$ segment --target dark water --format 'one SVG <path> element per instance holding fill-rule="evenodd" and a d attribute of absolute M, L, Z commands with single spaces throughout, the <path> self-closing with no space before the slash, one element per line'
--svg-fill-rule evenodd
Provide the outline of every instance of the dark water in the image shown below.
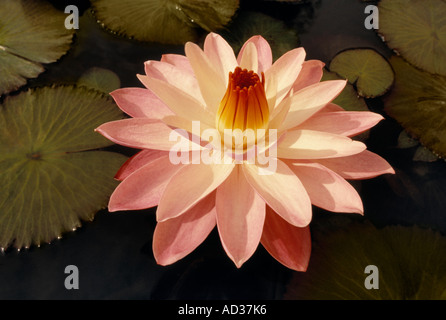
<path fill-rule="evenodd" d="M 152 255 L 152 237 L 155 226 L 154 209 L 144 211 L 109 213 L 105 211 L 99 212 L 93 222 L 85 222 L 81 228 L 48 245 L 19 252 L 10 250 L 0 258 L 0 299 L 221 299 L 280 299 L 292 272 L 277 262 L 260 246 L 253 257 L 238 270 L 227 256 L 222 248 L 216 231 L 193 253 L 171 266 L 163 267 L 157 265 Z M 392 120 L 388 118 L 373 129 L 367 144 L 370 149 L 387 159 L 398 172 L 396 176 L 379 177 L 362 183 L 360 195 L 363 199 L 366 213 L 365 218 L 380 226 L 391 224 L 411 225 L 415 223 L 446 232 L 446 166 L 442 160 L 432 163 L 416 162 L 412 160 L 414 149 L 396 149 L 398 135 L 402 129 Z M 183 53 L 183 47 L 141 43 L 116 37 L 106 33 L 85 11 L 72 50 L 58 62 L 49 66 L 47 72 L 36 80 L 29 81 L 31 86 L 36 82 L 75 81 L 84 71 L 93 66 L 111 69 L 120 77 L 122 87 L 141 86 L 135 75 L 143 72 L 143 62 L 150 59 L 160 59 L 162 53 Z M 327 63 L 338 52 L 347 48 L 368 47 L 375 49 L 387 56 L 391 53 L 374 31 L 364 29 L 364 2 L 350 0 L 318 0 L 305 12 L 285 6 L 271 10 L 272 5 L 267 3 L 259 8 L 276 17 L 284 16 L 288 24 L 301 15 L 306 16 L 299 22 L 295 22 L 294 27 L 299 28 L 300 44 L 305 47 L 309 59 L 319 59 Z M 80 269 L 79 290 L 66 290 L 64 286 L 65 277 L 64 270 L 67 265 L 75 265 Z M 315 209 L 312 226 L 317 227 L 337 215 Z M 382 113 L 382 105 L 379 99 L 367 102 L 372 110 Z M 130 155 L 133 150 L 121 149 Z"/>

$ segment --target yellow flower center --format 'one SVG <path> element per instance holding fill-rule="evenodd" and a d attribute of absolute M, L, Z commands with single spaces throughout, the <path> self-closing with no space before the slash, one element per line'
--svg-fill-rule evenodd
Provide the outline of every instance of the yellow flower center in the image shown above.
<path fill-rule="evenodd" d="M 239 129 L 243 132 L 247 129 L 253 130 L 257 133 L 257 129 L 266 129 L 269 121 L 269 110 L 264 87 L 264 77 L 263 72 L 261 81 L 259 75 L 246 69 L 242 69 L 237 66 L 234 71 L 229 73 L 229 81 L 227 89 L 218 109 L 216 120 L 216 125 L 220 133 L 224 136 L 224 129 L 234 130 Z"/>

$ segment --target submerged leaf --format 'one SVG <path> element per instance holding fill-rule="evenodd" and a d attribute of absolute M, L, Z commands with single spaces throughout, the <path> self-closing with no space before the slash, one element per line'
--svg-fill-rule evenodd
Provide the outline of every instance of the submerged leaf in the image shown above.
<path fill-rule="evenodd" d="M 255 35 L 260 35 L 266 39 L 271 46 L 274 60 L 278 58 L 288 51 L 297 47 L 299 41 L 297 32 L 287 27 L 283 21 L 282 21 L 259 12 L 245 12 L 240 13 L 231 24 L 227 30 L 223 31 L 222 35 L 226 38 L 233 48 L 235 52 L 239 51 L 244 43 L 251 37 Z"/>
<path fill-rule="evenodd" d="M 412 64 L 429 72 L 446 75 L 446 2 L 443 0 L 381 0 L 379 3 L 379 31 L 383 36 L 389 47 L 401 54 L 404 58 Z"/>
<path fill-rule="evenodd" d="M 108 69 L 101 68 L 97 67 L 89 68 L 85 73 L 82 74 L 77 83 L 78 85 L 82 85 L 87 87 L 92 88 L 105 93 L 109 93 L 119 88 L 120 88 L 120 80 L 116 73 Z"/>
<path fill-rule="evenodd" d="M 54 62 L 67 52 L 70 46 L 73 34 L 73 30 L 66 29 L 64 23 L 66 16 L 46 2 L 39 0 L 0 0 L 0 95 L 9 92 L 18 88 L 26 83 L 26 79 L 36 77 L 44 70 L 41 64 Z"/>
<path fill-rule="evenodd" d="M 377 229 L 369 224 L 352 224 L 341 230 L 329 231 L 324 234 L 318 234 L 307 273 L 296 274 L 289 285 L 285 295 L 286 299 L 304 299 L 337 300 L 341 299 L 354 300 L 402 300 L 445 299 L 444 291 L 446 287 L 446 276 L 443 271 L 446 267 L 446 238 L 435 232 L 417 227 L 411 227 L 389 226 L 382 229 Z M 365 272 L 368 265 L 376 266 L 378 271 Z M 366 283 L 378 285 L 378 289 L 366 289 Z M 373 280 L 369 277 L 373 275 L 378 276 Z"/>
<path fill-rule="evenodd" d="M 232 18 L 239 6 L 239 0 L 212 0 L 208 1 L 202 0 L 171 0 L 167 1 L 161 0 L 92 0 L 93 9 L 98 20 L 108 29 L 121 35 L 124 35 L 142 41 L 149 41 L 170 44 L 180 44 L 190 41 L 196 40 L 198 36 L 198 26 L 208 31 L 215 31 L 225 26 Z"/>
<path fill-rule="evenodd" d="M 105 207 L 109 196 L 117 184 L 112 177 L 126 159 L 124 155 L 103 151 L 85 151 L 108 146 L 112 143 L 93 130 L 104 122 L 123 118 L 111 100 L 100 93 L 83 87 L 61 86 L 34 89 L 15 96 L 7 97 L 0 109 L 0 179 L 2 183 L 0 195 L 0 247 L 14 246 L 20 248 L 53 240 L 64 232 L 72 230 L 80 226 L 80 220 L 91 220 L 96 212 Z"/>
<path fill-rule="evenodd" d="M 446 77 L 431 74 L 420 70 L 414 67 L 399 57 L 391 57 L 390 62 L 395 72 L 395 82 L 394 87 L 388 96 L 384 97 L 385 110 L 388 114 L 399 122 L 411 136 L 415 137 L 425 146 L 435 153 L 442 157 L 446 157 Z"/>
<path fill-rule="evenodd" d="M 394 74 L 392 69 L 384 57 L 383 57 L 373 49 L 350 49 L 337 54 L 330 63 L 330 71 L 335 72 L 342 77 L 347 79 L 351 84 L 355 85 L 359 95 L 368 98 L 380 96 L 387 92 L 393 83 L 394 79 Z"/>

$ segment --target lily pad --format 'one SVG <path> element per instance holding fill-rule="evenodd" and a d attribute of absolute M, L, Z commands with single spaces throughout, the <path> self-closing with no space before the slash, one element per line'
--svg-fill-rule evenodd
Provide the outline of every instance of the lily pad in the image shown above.
<path fill-rule="evenodd" d="M 383 36 L 388 46 L 396 51 L 410 63 L 429 72 L 444 75 L 446 75 L 446 2 L 443 0 L 382 0 L 379 2 L 380 24 L 379 33 Z"/>
<path fill-rule="evenodd" d="M 318 235 L 307 272 L 296 274 L 290 283 L 286 295 L 286 299 L 343 300 L 427 300 L 446 299 L 446 276 L 444 272 L 446 265 L 446 238 L 431 230 L 414 227 L 388 226 L 382 229 L 377 229 L 370 224 L 361 224 L 357 223 L 343 229 L 338 228 L 333 231 Z M 373 282 L 369 277 L 371 271 L 365 272 L 368 265 L 376 266 L 378 270 L 372 271 L 376 277 Z M 378 289 L 367 289 L 365 283 L 378 285 Z"/>
<path fill-rule="evenodd" d="M 370 111 L 366 103 L 363 98 L 359 96 L 352 84 L 347 83 L 344 89 L 339 95 L 333 102 L 348 111 Z M 321 81 L 336 80 L 343 80 L 340 76 L 333 72 L 327 71 L 329 70 L 324 69 L 323 74 Z"/>
<path fill-rule="evenodd" d="M 0 0 L 0 95 L 17 89 L 26 83 L 27 79 L 31 78 L 35 78 L 44 71 L 42 63 L 51 63 L 56 61 L 69 50 L 73 35 L 73 30 L 67 30 L 64 25 L 65 17 L 64 13 L 57 10 L 48 3 L 40 0 Z"/>
<path fill-rule="evenodd" d="M 99 92 L 83 87 L 63 86 L 32 89 L 15 96 L 8 96 L 0 108 L 0 179 L 2 183 L 0 195 L 0 247 L 4 248 L 12 245 L 18 249 L 52 241 L 64 232 L 73 230 L 80 226 L 80 220 L 92 220 L 97 211 L 106 207 L 109 196 L 118 183 L 112 178 L 127 157 L 120 154 L 106 151 L 87 151 L 93 149 L 108 147 L 112 143 L 93 131 L 96 127 L 105 122 L 119 119 L 123 117 L 110 98 Z"/>
<path fill-rule="evenodd" d="M 386 59 L 374 50 L 370 49 L 351 49 L 338 53 L 332 60 L 330 64 L 330 71 L 335 72 L 342 77 L 347 79 L 351 84 L 355 85 L 359 95 L 366 98 L 373 98 L 382 95 L 388 91 L 394 81 L 394 74 L 392 69 Z"/>
<path fill-rule="evenodd" d="M 197 31 L 201 28 L 207 31 L 215 31 L 224 27 L 232 18 L 239 6 L 239 0 L 174 0 L 170 1 L 160 0 L 93 0 L 92 4 L 96 17 L 103 26 L 116 33 L 142 41 L 158 42 L 168 44 L 181 44 L 189 41 L 193 41 L 197 40 L 198 35 Z"/>
<path fill-rule="evenodd" d="M 299 38 L 296 31 L 287 27 L 284 22 L 280 20 L 259 12 L 242 11 L 237 16 L 227 29 L 222 32 L 223 36 L 231 45 L 235 52 L 238 52 L 246 41 L 251 37 L 255 35 L 260 35 L 267 40 L 271 47 L 274 59 L 278 58 L 288 51 L 297 47 L 299 42 Z"/>
<path fill-rule="evenodd" d="M 84 72 L 78 80 L 77 84 L 92 88 L 105 93 L 109 93 L 119 88 L 120 88 L 120 80 L 117 74 L 112 71 L 111 70 L 97 67 L 89 68 L 85 73 Z"/>
<path fill-rule="evenodd" d="M 412 137 L 416 138 L 426 147 L 436 154 L 444 158 L 446 157 L 446 77 L 438 75 L 433 75 L 429 73 L 418 69 L 398 57 L 391 57 L 390 62 L 395 72 L 395 82 L 394 87 L 388 96 L 384 98 L 385 110 L 388 114 L 399 122 Z"/>
<path fill-rule="evenodd" d="M 348 111 L 370 111 L 364 99 L 358 95 L 353 85 L 348 82 L 345 87 L 341 93 L 333 101 L 333 103 L 339 105 L 344 109 Z M 335 73 L 324 69 L 323 74 L 321 81 L 334 80 L 341 80 L 341 77 Z M 369 137 L 369 131 L 366 131 L 354 137 L 353 139 L 361 141 L 366 141 Z"/>

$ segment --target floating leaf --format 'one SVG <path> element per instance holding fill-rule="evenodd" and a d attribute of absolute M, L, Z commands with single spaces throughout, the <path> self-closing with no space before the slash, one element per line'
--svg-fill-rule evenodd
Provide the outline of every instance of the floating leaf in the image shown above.
<path fill-rule="evenodd" d="M 297 47 L 299 40 L 296 31 L 287 27 L 284 22 L 275 18 L 259 12 L 245 12 L 240 13 L 234 20 L 226 31 L 223 31 L 222 35 L 226 38 L 233 48 L 235 52 L 239 51 L 244 43 L 251 37 L 255 35 L 260 35 L 266 39 L 271 46 L 274 59 L 278 58 L 288 51 Z"/>
<path fill-rule="evenodd" d="M 404 58 L 412 64 L 429 72 L 446 75 L 446 2 L 443 0 L 381 0 L 379 3 L 379 31 L 383 36 L 389 47 L 401 54 Z"/>
<path fill-rule="evenodd" d="M 73 30 L 67 30 L 64 25 L 66 16 L 61 12 L 57 10 L 48 3 L 40 0 L 0 0 L 0 95 L 15 90 L 26 83 L 26 79 L 37 77 L 44 69 L 41 63 L 50 63 L 56 61 L 67 52 L 70 46 L 73 34 Z"/>
<path fill-rule="evenodd" d="M 385 111 L 399 122 L 411 136 L 418 139 L 421 143 L 435 153 L 442 157 L 446 157 L 446 77 L 438 75 L 434 75 L 420 70 L 414 67 L 399 57 L 391 57 L 390 62 L 395 72 L 395 82 L 394 87 L 388 96 L 384 97 Z"/>
<path fill-rule="evenodd" d="M 171 44 L 180 44 L 197 39 L 198 26 L 208 31 L 215 31 L 225 26 L 232 18 L 239 6 L 239 0 L 173 0 L 169 1 L 161 0 L 92 0 L 93 9 L 98 20 L 108 29 L 119 34 L 134 38 L 141 41 L 150 41 Z"/>
<path fill-rule="evenodd" d="M 359 96 L 351 83 L 347 83 L 344 89 L 339 95 L 333 102 L 348 111 L 370 111 L 368 108 L 366 103 L 363 98 Z M 324 69 L 323 74 L 321 81 L 334 80 L 338 80 L 343 79 L 336 74 L 337 73 L 326 71 L 328 70 Z M 369 135 L 369 130 L 354 137 L 355 141 L 356 140 L 364 141 L 368 139 Z"/>
<path fill-rule="evenodd" d="M 77 84 L 92 88 L 105 93 L 109 93 L 119 88 L 120 88 L 120 80 L 116 73 L 110 70 L 98 67 L 94 67 L 87 70 L 78 80 Z"/>
<path fill-rule="evenodd" d="M 353 224 L 344 228 L 318 235 L 313 250 L 307 273 L 296 273 L 288 287 L 285 297 L 289 299 L 302 299 L 329 300 L 333 299 L 364 300 L 403 300 L 446 299 L 446 275 L 444 271 L 446 267 L 446 238 L 435 232 L 417 227 L 411 227 L 389 226 L 382 229 L 377 229 L 369 224 Z M 374 281 L 366 279 L 371 271 L 365 272 L 365 268 L 370 265 L 377 266 L 378 278 Z M 378 289 L 367 289 L 364 284 L 370 281 L 378 285 Z"/>
<path fill-rule="evenodd" d="M 348 111 L 369 111 L 366 103 L 362 97 L 358 96 L 358 94 L 354 88 L 351 84 L 347 83 L 345 87 L 338 97 L 332 102 L 337 104 L 343 108 Z M 334 80 L 341 80 L 342 78 L 335 73 L 324 70 L 323 76 L 321 81 Z"/>
<path fill-rule="evenodd" d="M 66 231 L 72 230 L 80 226 L 80 220 L 91 220 L 96 212 L 106 206 L 108 197 L 116 186 L 113 176 L 126 158 L 121 154 L 103 151 L 87 151 L 108 146 L 112 143 L 94 131 L 95 128 L 105 122 L 122 118 L 122 115 L 111 100 L 101 93 L 84 87 L 58 86 L 29 90 L 16 96 L 7 97 L 0 109 L 0 180 L 2 181 L 0 195 L 0 247 L 14 246 L 20 248 L 51 241 Z"/>
<path fill-rule="evenodd" d="M 392 69 L 385 58 L 374 50 L 370 49 L 349 49 L 338 54 L 333 58 L 330 64 L 330 71 L 335 72 L 342 77 L 347 79 L 351 84 L 355 85 L 359 95 L 368 98 L 380 96 L 387 92 L 393 83 L 394 79 L 394 74 Z"/>

